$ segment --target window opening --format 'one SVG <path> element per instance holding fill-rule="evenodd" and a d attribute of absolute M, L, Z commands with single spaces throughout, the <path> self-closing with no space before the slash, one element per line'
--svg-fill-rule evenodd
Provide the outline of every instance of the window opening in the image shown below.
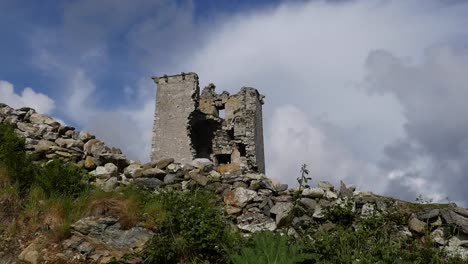
<path fill-rule="evenodd" d="M 220 154 L 216 155 L 216 157 L 218 164 L 230 164 L 231 162 L 231 155 L 229 154 Z"/>

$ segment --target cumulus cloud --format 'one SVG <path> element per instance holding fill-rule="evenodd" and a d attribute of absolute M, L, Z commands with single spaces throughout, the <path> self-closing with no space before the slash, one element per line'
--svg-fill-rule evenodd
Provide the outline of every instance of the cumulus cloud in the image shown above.
<path fill-rule="evenodd" d="M 277 6 L 221 17 L 210 25 L 194 23 L 191 4 L 178 8 L 166 1 L 159 2 L 170 15 L 157 12 L 158 6 L 142 0 L 144 10 L 132 8 L 128 15 L 119 15 L 127 6 L 124 2 L 112 13 L 88 0 L 65 8 L 65 25 L 54 33 L 60 36 L 66 32 L 76 36 L 64 35 L 76 50 L 59 53 L 55 47 L 64 45 L 45 43 L 38 52 L 45 61 L 38 64 L 56 68 L 41 68 L 49 72 L 62 71 L 61 87 L 65 87 L 62 103 L 67 109 L 68 116 L 81 126 L 91 130 L 111 143 L 122 147 L 130 157 L 148 159 L 154 106 L 154 85 L 148 77 L 152 74 L 168 74 L 191 71 L 198 72 L 202 86 L 213 81 L 219 89 L 235 92 L 242 86 L 254 86 L 267 96 L 264 110 L 267 175 L 293 185 L 301 163 L 308 163 L 315 179 L 353 183 L 361 189 L 390 194 L 412 200 L 419 194 L 440 199 L 449 194 L 453 200 L 468 202 L 463 196 L 462 184 L 467 170 L 466 110 L 463 100 L 466 96 L 468 81 L 464 75 L 468 58 L 460 43 L 466 43 L 467 3 L 450 3 L 436 0 L 420 1 L 373 1 L 369 0 L 347 1 L 287 1 Z M 121 87 L 101 82 L 105 76 L 122 81 Z M 87 20 L 80 14 L 89 14 L 93 19 Z M 108 20 L 101 25 L 100 19 Z"/>
<path fill-rule="evenodd" d="M 6 81 L 0 80 L 0 102 L 7 104 L 12 107 L 16 108 L 25 107 L 25 106 L 34 108 L 37 111 L 43 113 L 48 114 L 54 109 L 55 105 L 54 100 L 50 98 L 46 95 L 41 93 L 35 92 L 32 88 L 28 87 L 24 88 L 21 93 L 16 93 L 13 84 Z"/>
<path fill-rule="evenodd" d="M 398 81 L 394 80 L 394 75 L 375 75 L 391 66 L 404 64 L 408 60 L 419 63 L 427 58 L 432 47 L 460 41 L 465 34 L 462 26 L 468 21 L 461 13 L 468 11 L 468 5 L 463 3 L 446 5 L 439 1 L 425 1 L 424 9 L 418 1 L 367 1 L 363 0 L 332 4 L 322 1 L 312 1 L 304 3 L 287 3 L 275 8 L 234 17 L 213 30 L 206 43 L 183 66 L 199 73 L 202 83 L 214 81 L 218 87 L 233 91 L 246 84 L 259 88 L 267 96 L 265 105 L 266 141 L 267 173 L 289 183 L 294 182 L 299 166 L 299 161 L 309 163 L 317 178 L 336 182 L 339 178 L 358 184 L 360 188 L 411 199 L 422 193 L 439 198 L 456 190 L 441 182 L 442 188 L 431 182 L 435 178 L 426 176 L 437 166 L 431 157 L 422 156 L 404 161 L 404 156 L 393 159 L 388 158 L 391 147 L 396 152 L 404 153 L 393 145 L 413 133 L 427 133 L 419 139 L 430 142 L 434 139 L 423 126 L 416 125 L 419 121 L 408 123 L 406 119 L 418 112 L 416 119 L 428 119 L 432 114 L 429 110 L 440 112 L 446 105 L 441 101 L 435 106 L 439 92 L 435 89 L 418 90 L 410 87 L 417 85 L 423 87 L 436 80 L 423 76 L 434 75 L 448 82 L 466 86 L 467 82 L 459 77 L 451 76 L 450 71 L 458 67 L 466 58 L 462 57 L 456 64 L 437 67 L 422 72 L 418 69 L 399 72 Z M 426 146 L 441 151 L 452 146 L 450 137 L 457 133 L 464 133 L 456 125 L 464 115 L 461 107 L 457 107 L 452 113 L 460 118 L 451 121 L 439 119 L 454 130 L 436 129 L 438 146 Z M 387 59 L 386 63 L 379 63 L 385 58 L 376 58 L 374 50 L 383 50 L 397 55 L 398 59 Z M 423 151 L 416 143 L 402 140 L 402 144 L 416 153 Z M 374 78 L 380 81 L 370 92 L 368 82 Z M 467 97 L 457 93 L 460 102 Z M 425 107 L 417 110 L 413 108 L 424 103 Z M 412 100 L 415 105 L 409 106 L 405 101 Z M 295 105 L 295 111 L 283 105 Z M 464 194 L 461 190 L 457 190 L 459 198 Z M 426 101 L 426 94 L 433 94 Z M 419 76 L 416 81 L 410 76 Z M 457 101 L 454 105 L 463 105 Z"/>
<path fill-rule="evenodd" d="M 135 105 L 125 105 L 111 110 L 107 110 L 101 105 L 103 101 L 93 97 L 96 93 L 97 87 L 83 69 L 76 69 L 73 71 L 69 72 L 70 76 L 65 80 L 68 80 L 70 86 L 66 88 L 69 93 L 65 102 L 66 106 L 65 110 L 68 117 L 76 123 L 79 124 L 82 129 L 90 131 L 110 145 L 121 147 L 128 156 L 133 159 L 139 159 L 143 161 L 148 161 L 151 146 L 150 142 L 151 138 L 154 107 L 154 100 L 155 94 L 149 91 L 148 87 L 144 81 L 140 81 L 137 85 L 136 94 L 127 95 L 132 99 L 136 98 L 140 104 Z"/>
<path fill-rule="evenodd" d="M 468 49 L 444 45 L 428 49 L 422 62 L 416 63 L 398 57 L 387 51 L 380 50 L 371 52 L 367 59 L 366 64 L 368 71 L 367 79 L 370 91 L 381 93 L 390 94 L 396 97 L 403 107 L 405 119 L 405 136 L 387 147 L 385 151 L 386 157 L 380 165 L 395 174 L 399 174 L 398 181 L 392 182 L 392 194 L 402 193 L 401 189 L 406 189 L 410 188 L 413 193 L 419 193 L 439 199 L 447 197 L 455 201 L 462 201 L 466 198 L 464 184 L 468 167 L 468 121 L 466 117 L 468 113 L 468 106 L 465 101 L 468 96 Z"/>
<path fill-rule="evenodd" d="M 328 133 L 326 127 L 332 126 L 321 120 L 311 120 L 307 113 L 292 105 L 285 105 L 277 108 L 274 112 L 270 121 L 269 133 L 268 144 L 269 142 L 268 153 L 269 159 L 268 174 L 270 177 L 280 179 L 289 184 L 295 184 L 295 180 L 298 175 L 301 164 L 307 164 L 314 182 L 325 179 L 337 185 L 340 180 L 358 185 L 360 187 L 367 186 L 370 182 L 375 186 L 374 191 L 381 192 L 385 191 L 385 186 L 377 184 L 379 179 L 372 176 L 376 175 L 379 170 L 376 165 L 366 160 L 360 160 L 352 155 L 346 146 L 339 144 L 335 137 L 332 133 Z"/>

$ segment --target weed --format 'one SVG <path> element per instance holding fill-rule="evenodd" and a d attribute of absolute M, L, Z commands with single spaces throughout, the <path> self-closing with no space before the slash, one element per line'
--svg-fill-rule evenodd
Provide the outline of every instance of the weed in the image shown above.
<path fill-rule="evenodd" d="M 258 233 L 253 235 L 250 245 L 242 248 L 239 254 L 233 254 L 231 257 L 232 263 L 237 264 L 275 264 L 298 263 L 307 259 L 310 255 L 300 252 L 304 249 L 300 246 L 295 244 L 288 244 L 288 236 L 270 232 L 264 232 L 262 233 Z"/>

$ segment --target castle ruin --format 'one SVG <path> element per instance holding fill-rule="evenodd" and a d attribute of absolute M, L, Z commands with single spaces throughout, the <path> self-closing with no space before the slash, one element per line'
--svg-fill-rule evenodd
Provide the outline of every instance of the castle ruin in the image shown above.
<path fill-rule="evenodd" d="M 215 84 L 210 84 L 200 93 L 197 73 L 182 73 L 177 75 L 158 77 L 152 77 L 157 85 L 156 105 L 151 154 L 151 160 L 155 161 L 164 158 L 173 157 L 177 162 L 187 163 L 196 158 L 207 158 L 213 161 L 216 166 L 226 167 L 230 170 L 243 170 L 264 173 L 265 169 L 263 137 L 262 108 L 264 97 L 256 89 L 249 87 L 242 87 L 239 93 L 231 95 L 225 91 L 220 94 L 215 93 Z"/>

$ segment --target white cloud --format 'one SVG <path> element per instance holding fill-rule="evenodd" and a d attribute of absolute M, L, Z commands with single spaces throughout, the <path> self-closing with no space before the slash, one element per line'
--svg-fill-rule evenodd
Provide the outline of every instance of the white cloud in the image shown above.
<path fill-rule="evenodd" d="M 448 5 L 436 0 L 418 1 L 382 1 L 359 0 L 332 4 L 322 1 L 287 2 L 277 7 L 226 17 L 209 25 L 196 25 L 191 17 L 192 7 L 182 10 L 175 8 L 166 9 L 188 18 L 169 20 L 173 16 L 149 17 L 130 29 L 124 24 L 135 19 L 110 16 L 110 29 L 100 26 L 95 30 L 86 31 L 88 24 L 82 22 L 80 13 L 73 13 L 66 26 L 77 29 L 69 33 L 82 32 L 93 35 L 80 44 L 81 35 L 71 38 L 81 50 L 76 58 L 81 58 L 97 47 L 104 47 L 101 52 L 109 52 L 106 41 L 115 41 L 109 35 L 121 34 L 127 37 L 129 51 L 142 56 L 135 64 L 149 65 L 141 75 L 149 73 L 158 75 L 192 71 L 199 73 L 201 85 L 214 82 L 220 90 L 236 91 L 242 86 L 254 86 L 267 96 L 264 110 L 267 175 L 291 184 L 295 182 L 301 162 L 308 163 L 315 179 L 329 180 L 336 183 L 340 179 L 356 184 L 360 189 L 392 194 L 409 199 L 414 198 L 420 193 L 442 197 L 448 193 L 458 194 L 457 201 L 464 194 L 460 182 L 466 180 L 462 173 L 468 168 L 443 147 L 449 138 L 466 132 L 457 129 L 459 124 L 466 125 L 465 90 L 456 87 L 467 87 L 466 70 L 467 56 L 453 55 L 450 48 L 436 51 L 434 47 L 452 47 L 446 44 L 466 42 L 467 3 Z M 147 77 L 132 84 L 123 84 L 129 105 L 107 110 L 107 101 L 113 98 L 97 97 L 96 81 L 101 65 L 111 65 L 100 61 L 98 66 L 78 63 L 42 52 L 40 65 L 48 72 L 63 69 L 63 85 L 67 88 L 64 103 L 70 117 L 80 125 L 95 132 L 111 144 L 119 146 L 131 157 L 148 160 L 154 105 L 154 85 Z M 468 140 L 462 139 L 449 146 L 468 158 Z M 95 12 L 89 0 L 84 7 L 90 13 L 105 16 L 106 12 Z M 448 183 L 432 175 L 444 175 L 446 171 L 451 171 Z M 423 125 L 437 120 L 439 127 L 425 130 Z M 449 155 L 441 162 L 436 162 L 439 155 Z M 109 60 L 110 56 L 99 56 L 100 60 Z M 425 144 L 433 139 L 440 144 Z M 427 85 L 435 82 L 442 86 Z M 378 84 L 368 89 L 372 82 Z"/>
<path fill-rule="evenodd" d="M 55 105 L 54 101 L 46 95 L 34 91 L 32 88 L 28 87 L 24 88 L 20 94 L 15 93 L 14 86 L 10 83 L 6 81 L 0 80 L 0 101 L 14 108 L 26 107 L 25 106 L 34 108 L 37 111 L 42 113 L 49 114 L 54 109 Z"/>
<path fill-rule="evenodd" d="M 110 146 L 121 147 L 124 152 L 129 158 L 144 161 L 149 160 L 151 134 L 155 101 L 154 99 L 155 95 L 148 90 L 150 86 L 142 80 L 138 82 L 136 97 L 139 103 L 134 106 L 122 106 L 116 109 L 109 110 L 105 110 L 103 106 L 109 103 L 102 100 L 112 100 L 112 98 L 100 98 L 100 100 L 94 97 L 96 93 L 96 86 L 83 69 L 78 68 L 71 72 L 67 72 L 68 76 L 66 80 L 70 86 L 66 89 L 69 93 L 65 100 L 65 110 L 69 118 L 76 123 L 84 130 L 90 131 L 103 140 Z M 132 100 L 132 95 L 127 94 Z M 147 80 L 149 84 L 152 80 Z"/>
<path fill-rule="evenodd" d="M 411 187 L 407 190 L 397 189 L 388 178 L 388 173 L 399 167 L 388 170 L 377 166 L 386 156 L 384 151 L 388 145 L 406 136 L 407 111 L 412 112 L 395 92 L 370 92 L 367 88 L 367 76 L 366 59 L 375 49 L 385 50 L 414 63 L 420 63 L 427 56 L 426 51 L 432 47 L 459 41 L 465 35 L 464 27 L 468 19 L 462 13 L 468 11 L 468 4 L 444 5 L 439 1 L 424 1 L 424 6 L 418 1 L 370 1 L 362 0 L 330 5 L 324 1 L 311 1 L 302 3 L 286 3 L 276 8 L 240 15 L 211 29 L 211 33 L 206 39 L 206 44 L 199 49 L 194 49 L 193 56 L 181 64 L 180 68 L 196 71 L 202 83 L 214 82 L 218 87 L 232 92 L 245 85 L 256 87 L 267 96 L 264 107 L 266 145 L 267 173 L 289 183 L 294 182 L 301 162 L 308 162 L 316 178 L 333 181 L 341 178 L 366 190 L 391 193 L 397 196 L 416 197 L 418 193 L 431 193 L 448 192 L 438 187 L 427 188 L 432 182 L 420 180 L 421 175 L 411 177 L 404 182 Z M 386 85 L 399 85 L 400 90 L 412 91 L 411 84 L 421 86 L 425 83 L 404 84 L 390 80 L 394 76 L 389 74 Z M 443 78 L 455 82 L 461 78 L 454 78 L 440 67 L 438 71 L 445 74 Z M 425 91 L 414 91 L 415 100 Z M 426 104 L 426 117 L 430 115 L 430 104 Z M 295 109 L 283 108 L 285 104 L 294 105 Z M 441 101 L 436 109 L 445 107 Z M 401 164 L 402 170 L 406 171 L 406 167 Z M 463 112 L 457 112 L 461 118 Z"/>

